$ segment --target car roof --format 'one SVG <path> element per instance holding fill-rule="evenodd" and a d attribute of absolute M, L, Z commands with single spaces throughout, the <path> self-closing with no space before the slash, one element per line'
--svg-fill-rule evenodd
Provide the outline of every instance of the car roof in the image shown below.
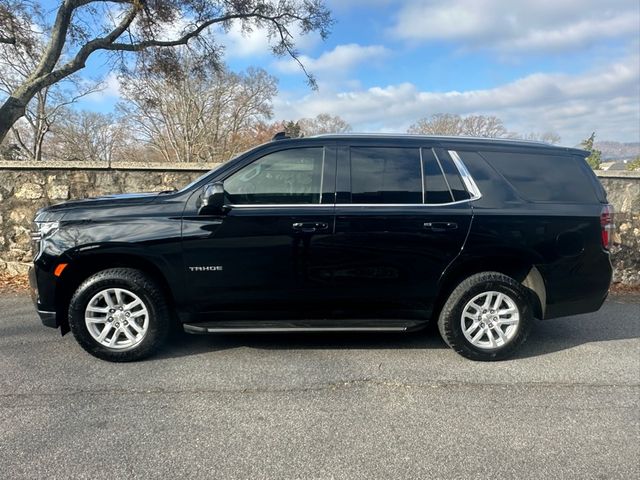
<path fill-rule="evenodd" d="M 519 149 L 523 148 L 532 149 L 550 149 L 558 151 L 573 153 L 584 156 L 588 156 L 590 152 L 577 148 L 559 146 L 539 141 L 504 138 L 491 138 L 464 136 L 440 136 L 408 134 L 366 133 L 348 133 L 344 134 L 325 134 L 293 139 L 289 138 L 273 141 L 278 142 L 295 142 L 313 140 L 333 140 L 338 141 L 361 140 L 381 140 L 392 141 L 396 140 L 400 142 L 406 141 L 417 142 L 423 141 L 463 145 L 471 145 L 484 147 L 491 146 L 498 146 L 502 148 L 509 147 Z"/>

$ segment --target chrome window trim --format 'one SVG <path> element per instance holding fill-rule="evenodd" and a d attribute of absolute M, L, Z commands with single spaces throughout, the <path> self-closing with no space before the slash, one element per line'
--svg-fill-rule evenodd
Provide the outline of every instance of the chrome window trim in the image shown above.
<path fill-rule="evenodd" d="M 424 203 L 425 196 L 424 173 L 422 182 L 423 188 L 423 203 L 417 204 L 395 204 L 387 203 L 383 204 L 341 203 L 325 204 L 321 203 L 305 204 L 247 204 L 239 205 L 231 204 L 225 205 L 225 207 L 237 209 L 260 208 L 297 208 L 302 209 L 306 208 L 351 207 L 366 208 L 377 207 L 409 207 L 413 208 L 418 207 L 438 207 L 455 205 L 474 201 L 481 198 L 482 194 L 474 180 L 456 150 L 447 150 L 452 159 L 460 175 L 467 190 L 471 196 L 469 199 L 434 204 Z M 441 165 L 435 149 L 432 150 L 450 192 L 451 190 Z M 326 152 L 323 146 L 323 169 L 321 179 L 321 183 L 324 176 L 324 161 Z M 421 171 L 423 168 L 423 161 L 422 148 L 420 148 L 420 157 Z"/>
<path fill-rule="evenodd" d="M 325 164 L 326 148 L 323 144 L 322 149 L 322 160 L 321 164 L 320 181 L 320 189 L 319 200 L 319 204 L 322 204 L 323 190 L 324 184 Z"/>
<path fill-rule="evenodd" d="M 356 204 L 352 203 L 336 204 L 336 207 L 345 207 L 349 206 L 364 207 L 433 207 L 454 205 L 468 202 L 473 199 L 465 199 L 463 200 L 455 201 L 444 203 L 438 203 L 428 204 L 424 203 L 418 204 Z"/>
<path fill-rule="evenodd" d="M 301 208 L 313 208 L 324 207 L 331 208 L 336 204 L 322 204 L 314 203 L 312 204 L 238 204 L 226 204 L 225 207 L 230 208 L 238 209 L 255 208 L 290 208 L 294 207 Z"/>
<path fill-rule="evenodd" d="M 452 159 L 461 176 L 466 188 L 471 195 L 471 198 L 468 200 L 476 200 L 482 197 L 482 195 L 473 178 L 470 174 L 466 167 L 464 163 L 457 152 L 453 150 L 447 150 Z"/>
<path fill-rule="evenodd" d="M 428 207 L 449 206 L 469 202 L 475 199 L 465 199 L 463 200 L 455 201 L 444 203 L 427 204 L 423 203 L 402 204 L 378 204 L 372 203 L 368 204 L 358 203 L 319 204 L 253 204 L 249 205 L 245 204 L 242 205 L 228 204 L 224 207 L 242 209 L 251 208 L 301 208 L 336 207 L 415 207 Z"/>
<path fill-rule="evenodd" d="M 425 181 L 424 166 L 422 148 L 419 148 L 420 165 L 421 175 L 422 197 L 422 204 L 425 204 L 426 198 L 426 188 Z"/>

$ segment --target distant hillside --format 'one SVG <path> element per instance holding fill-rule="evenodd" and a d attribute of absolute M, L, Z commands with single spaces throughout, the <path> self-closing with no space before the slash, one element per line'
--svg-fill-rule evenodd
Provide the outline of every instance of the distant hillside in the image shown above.
<path fill-rule="evenodd" d="M 633 159 L 640 155 L 640 142 L 630 142 L 626 143 L 609 141 L 597 141 L 594 147 L 602 151 L 602 159 L 605 161 L 628 159 Z"/>

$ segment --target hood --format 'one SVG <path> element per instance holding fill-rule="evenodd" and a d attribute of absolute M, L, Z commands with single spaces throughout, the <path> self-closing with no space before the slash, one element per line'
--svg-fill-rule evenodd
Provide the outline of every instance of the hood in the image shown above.
<path fill-rule="evenodd" d="M 160 194 L 157 192 L 139 193 L 115 194 L 70 201 L 50 206 L 43 209 L 43 211 L 52 212 L 64 211 L 76 208 L 96 207 L 97 208 L 104 207 L 130 205 L 151 203 Z"/>

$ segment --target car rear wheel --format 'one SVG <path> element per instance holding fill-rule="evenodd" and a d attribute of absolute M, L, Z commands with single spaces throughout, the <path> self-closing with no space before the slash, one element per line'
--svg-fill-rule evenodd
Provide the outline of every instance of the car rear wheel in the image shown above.
<path fill-rule="evenodd" d="M 69 309 L 69 322 L 71 330 L 79 344 L 89 353 L 104 360 L 119 362 L 139 360 L 152 354 L 165 342 L 169 329 L 169 314 L 166 302 L 161 290 L 151 277 L 138 270 L 126 268 L 115 268 L 96 273 L 83 282 L 72 297 Z"/>
<path fill-rule="evenodd" d="M 511 277 L 495 272 L 483 272 L 472 276 L 463 281 L 450 295 L 441 312 L 438 321 L 439 330 L 445 342 L 461 355 L 472 360 L 487 361 L 499 360 L 509 357 L 526 339 L 530 331 L 533 321 L 531 306 L 527 292 L 524 287 Z"/>

